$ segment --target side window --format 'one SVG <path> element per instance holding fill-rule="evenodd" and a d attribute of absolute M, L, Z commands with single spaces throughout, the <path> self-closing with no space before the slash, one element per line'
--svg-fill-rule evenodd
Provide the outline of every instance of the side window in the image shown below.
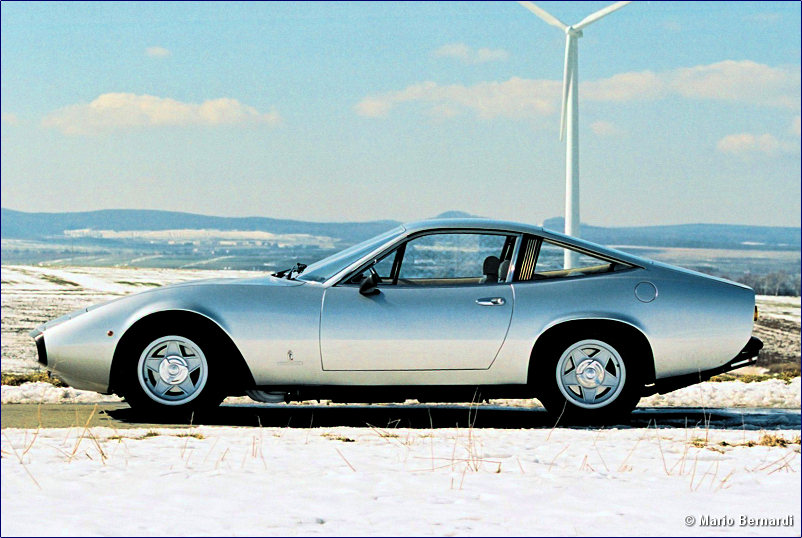
<path fill-rule="evenodd" d="M 558 278 L 572 278 L 613 271 L 627 266 L 604 260 L 588 254 L 573 250 L 545 240 L 541 242 L 531 237 L 527 239 L 526 246 L 522 249 L 520 271 L 516 280 L 525 281 Z M 571 252 L 570 262 L 566 264 L 566 252 Z"/>
<path fill-rule="evenodd" d="M 475 233 L 440 233 L 427 235 L 413 239 L 407 243 L 398 277 L 398 285 L 467 285 L 494 284 L 507 278 L 505 272 L 499 280 L 499 276 L 509 264 L 503 262 L 510 257 L 515 238 L 502 235 Z"/>
<path fill-rule="evenodd" d="M 381 285 L 393 284 L 393 278 L 392 273 L 394 261 L 396 257 L 397 250 L 393 250 L 375 263 L 371 264 L 372 268 L 375 269 L 382 281 Z M 355 275 L 348 280 L 347 284 L 359 284 L 364 276 L 368 274 L 368 269 L 364 269 L 361 273 Z"/>
<path fill-rule="evenodd" d="M 373 265 L 373 267 L 377 272 L 381 279 L 386 282 L 392 280 L 392 272 L 394 260 L 395 260 L 396 252 L 395 250 L 383 258 Z"/>

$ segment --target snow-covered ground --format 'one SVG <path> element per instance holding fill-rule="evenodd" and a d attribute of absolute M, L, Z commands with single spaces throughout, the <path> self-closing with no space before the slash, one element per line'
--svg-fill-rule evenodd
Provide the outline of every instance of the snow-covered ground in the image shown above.
<path fill-rule="evenodd" d="M 198 427 L 190 429 L 125 430 L 95 429 L 2 430 L 2 535 L 640 535 L 800 535 L 800 445 L 746 446 L 760 441 L 765 432 L 682 428 L 511 430 L 476 429 L 264 428 Z M 791 526 L 740 527 L 741 517 L 791 519 Z M 699 524 L 708 518 L 732 517 L 733 526 L 703 527 Z M 799 431 L 771 431 L 789 442 L 798 439 Z"/>

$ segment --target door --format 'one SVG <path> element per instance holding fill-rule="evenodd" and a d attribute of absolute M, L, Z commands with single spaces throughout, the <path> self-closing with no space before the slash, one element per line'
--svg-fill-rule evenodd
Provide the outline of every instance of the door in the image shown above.
<path fill-rule="evenodd" d="M 490 367 L 504 341 L 511 320 L 514 299 L 510 283 L 506 282 L 506 261 L 511 258 L 516 237 L 493 233 L 435 233 L 413 238 L 374 263 L 382 280 L 375 295 L 362 295 L 357 284 L 360 276 L 326 290 L 322 305 L 320 339 L 323 370 L 433 370 L 486 369 Z"/>

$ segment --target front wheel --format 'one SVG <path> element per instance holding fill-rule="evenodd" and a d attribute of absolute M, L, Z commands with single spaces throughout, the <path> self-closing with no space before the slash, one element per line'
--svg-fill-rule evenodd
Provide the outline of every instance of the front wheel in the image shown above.
<path fill-rule="evenodd" d="M 199 335 L 179 334 L 170 334 L 162 336 L 154 335 L 141 339 L 139 345 L 135 347 L 129 364 L 136 368 L 128 368 L 125 396 L 126 401 L 134 408 L 159 409 L 170 411 L 192 410 L 217 406 L 225 396 L 220 389 L 221 382 L 219 373 L 215 371 L 210 358 L 204 353 L 204 349 L 213 350 L 212 345 Z"/>
<path fill-rule="evenodd" d="M 540 372 L 540 399 L 550 413 L 569 422 L 608 423 L 626 419 L 637 404 L 641 391 L 641 379 L 634 360 L 635 356 L 623 343 L 612 338 L 589 334 L 589 337 L 553 347 Z"/>

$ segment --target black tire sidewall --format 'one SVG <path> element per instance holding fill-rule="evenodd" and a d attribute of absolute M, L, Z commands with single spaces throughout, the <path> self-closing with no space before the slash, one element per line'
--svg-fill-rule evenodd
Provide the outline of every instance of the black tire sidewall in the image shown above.
<path fill-rule="evenodd" d="M 126 358 L 123 370 L 123 395 L 125 400 L 134 409 L 150 411 L 158 411 L 171 414 L 213 408 L 220 404 L 225 397 L 225 380 L 216 357 L 218 348 L 210 338 L 205 336 L 198 331 L 184 328 L 176 328 L 175 330 L 165 329 L 154 331 L 149 331 L 136 338 L 130 350 L 126 351 Z M 177 405 L 166 405 L 153 400 L 145 391 L 140 383 L 138 373 L 140 355 L 154 342 L 164 336 L 179 336 L 188 339 L 199 347 L 206 359 L 207 372 L 207 380 L 199 395 L 188 402 Z"/>
<path fill-rule="evenodd" d="M 539 399 L 549 413 L 556 419 L 569 423 L 578 423 L 601 424 L 627 421 L 631 412 L 639 401 L 643 384 L 643 367 L 635 362 L 636 353 L 633 346 L 622 337 L 590 331 L 585 331 L 577 336 L 564 335 L 550 343 L 541 359 L 534 362 L 535 377 L 533 381 Z M 566 398 L 559 389 L 556 378 L 556 369 L 562 354 L 572 346 L 584 340 L 597 340 L 614 349 L 620 356 L 626 372 L 626 376 L 622 390 L 616 398 L 607 405 L 593 409 L 579 407 Z"/>

